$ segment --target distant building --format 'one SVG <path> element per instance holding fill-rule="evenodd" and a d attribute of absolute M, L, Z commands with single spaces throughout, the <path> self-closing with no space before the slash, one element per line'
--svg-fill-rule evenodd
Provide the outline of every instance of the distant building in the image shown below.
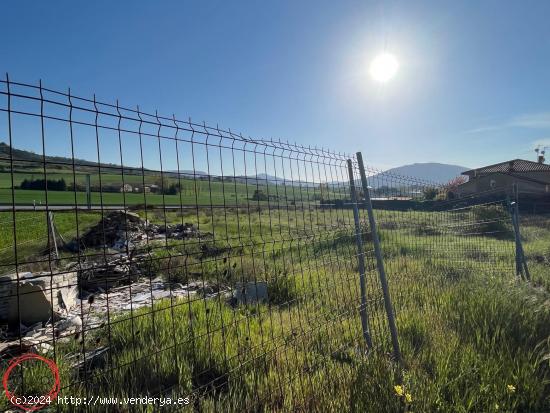
<path fill-rule="evenodd" d="M 512 195 L 516 190 L 518 194 L 533 197 L 550 195 L 550 165 L 540 162 L 536 162 L 520 159 L 516 159 L 500 163 L 466 171 L 461 174 L 468 176 L 468 181 L 458 186 L 454 192 L 455 196 L 461 197 L 493 191 L 497 192 L 501 191 Z"/>
<path fill-rule="evenodd" d="M 120 187 L 120 192 L 131 192 L 133 191 L 133 187 L 129 184 L 124 184 L 124 185 Z"/>
<path fill-rule="evenodd" d="M 148 193 L 150 193 L 151 192 L 151 188 L 148 186 L 143 187 L 143 188 L 139 186 L 134 186 L 133 191 L 137 193 L 143 192 Z M 144 187 L 144 191 L 143 189 Z"/>

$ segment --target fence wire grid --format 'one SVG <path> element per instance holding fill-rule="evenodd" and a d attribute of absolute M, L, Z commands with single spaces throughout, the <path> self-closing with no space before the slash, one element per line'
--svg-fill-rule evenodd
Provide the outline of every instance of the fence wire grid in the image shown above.
<path fill-rule="evenodd" d="M 447 285 L 480 272 L 504 277 L 519 272 L 513 200 L 502 196 L 482 201 L 446 198 L 445 186 L 363 167 L 361 157 L 271 140 L 250 139 L 228 130 L 102 102 L 34 85 L 6 80 L 0 81 L 0 313 L 2 317 L 2 368 L 20 353 L 34 352 L 55 361 L 60 373 L 59 396 L 79 397 L 88 401 L 77 408 L 54 400 L 52 411 L 104 411 L 98 397 L 164 396 L 185 401 L 168 409 L 207 411 L 315 411 L 331 402 L 318 396 L 349 383 L 350 373 L 361 359 L 378 352 L 399 363 L 400 314 L 410 306 L 436 306 Z M 18 394 L 42 394 L 45 387 L 43 365 L 14 368 L 9 379 L 10 390 Z M 146 406 L 125 406 L 121 411 L 148 411 Z"/>

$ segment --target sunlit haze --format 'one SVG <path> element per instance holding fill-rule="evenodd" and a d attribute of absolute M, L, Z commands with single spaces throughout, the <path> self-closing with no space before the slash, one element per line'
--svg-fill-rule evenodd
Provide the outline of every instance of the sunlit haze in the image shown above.
<path fill-rule="evenodd" d="M 389 53 L 381 53 L 371 62 L 370 69 L 370 74 L 372 78 L 376 81 L 383 83 L 387 82 L 393 78 L 396 74 L 398 70 L 399 65 L 397 60 L 395 56 Z"/>

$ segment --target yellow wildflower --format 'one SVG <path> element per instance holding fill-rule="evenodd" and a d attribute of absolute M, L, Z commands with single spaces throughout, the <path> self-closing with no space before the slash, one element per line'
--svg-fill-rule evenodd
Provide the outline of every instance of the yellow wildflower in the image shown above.
<path fill-rule="evenodd" d="M 507 386 L 507 390 L 509 394 L 515 393 L 516 389 L 517 388 L 513 385 L 509 384 Z"/>
<path fill-rule="evenodd" d="M 494 405 L 495 409 L 495 410 L 499 410 L 500 407 L 498 403 L 495 403 L 495 407 Z"/>
<path fill-rule="evenodd" d="M 411 403 L 413 399 L 412 400 L 412 395 L 410 393 L 406 393 L 405 395 L 405 399 L 407 403 Z"/>
<path fill-rule="evenodd" d="M 394 388 L 396 395 L 401 396 L 403 396 L 404 392 L 404 389 L 402 385 L 395 385 Z"/>

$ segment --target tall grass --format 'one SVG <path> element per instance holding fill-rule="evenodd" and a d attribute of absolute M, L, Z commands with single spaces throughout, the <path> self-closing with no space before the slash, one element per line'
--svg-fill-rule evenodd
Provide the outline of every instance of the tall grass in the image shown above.
<path fill-rule="evenodd" d="M 513 247 L 509 240 L 496 237 L 470 236 L 431 230 L 430 213 L 422 213 L 423 221 L 418 227 L 406 214 L 395 226 L 394 212 L 379 211 L 380 230 L 405 366 L 397 366 L 390 355 L 389 339 L 377 276 L 372 263 L 368 260 L 368 316 L 376 348 L 366 353 L 358 315 L 359 287 L 349 212 L 317 211 L 315 220 L 291 212 L 274 221 L 265 210 L 239 223 L 234 213 L 228 222 L 201 210 L 197 216 L 168 214 L 167 221 L 197 220 L 227 239 L 239 234 L 238 224 L 249 225 L 248 238 L 210 260 L 197 258 L 154 269 L 169 280 L 188 281 L 200 273 L 200 279 L 230 287 L 238 281 L 268 280 L 271 301 L 237 306 L 223 296 L 208 300 L 192 296 L 158 302 L 152 307 L 110 316 L 109 323 L 69 341 L 57 343 L 55 357 L 61 369 L 63 395 L 107 394 L 113 396 L 171 395 L 192 396 L 192 410 L 208 412 L 228 411 L 281 412 L 339 411 L 362 412 L 541 412 L 550 411 L 550 291 L 543 286 L 550 284 L 550 267 L 538 262 L 532 284 L 513 280 Z M 304 227 L 313 233 L 327 223 L 336 227 L 310 242 L 286 242 L 282 235 L 276 251 L 254 248 L 262 243 L 260 227 L 283 235 Z M 83 349 L 109 345 L 105 358 L 93 368 L 78 371 L 71 367 L 70 355 Z M 550 232 L 538 226 L 524 229 L 525 249 L 532 256 L 546 253 Z M 174 245 L 170 253 L 182 250 L 200 252 L 200 245 Z M 151 411 L 155 408 L 141 406 L 134 411 Z M 366 250 L 372 249 L 369 237 L 365 237 Z M 432 219 L 440 223 L 439 213 L 433 213 Z M 9 406 L 2 398 L 0 408 Z M 32 369 L 25 372 L 32 381 Z M 58 409 L 70 411 L 69 405 Z"/>

